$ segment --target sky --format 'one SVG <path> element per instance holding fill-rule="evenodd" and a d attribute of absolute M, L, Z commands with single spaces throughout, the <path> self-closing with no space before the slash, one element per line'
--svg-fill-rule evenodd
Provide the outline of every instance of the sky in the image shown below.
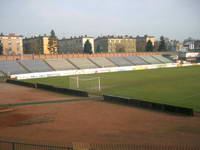
<path fill-rule="evenodd" d="M 94 37 L 108 35 L 126 35 L 135 36 L 139 35 L 141 36 L 146 34 L 158 38 L 162 35 L 171 39 L 175 39 L 181 41 L 189 37 L 200 39 L 200 0 L 0 0 L 0 33 L 3 32 L 4 34 L 13 33 L 19 34 L 28 37 L 35 35 L 51 34 L 49 32 L 53 29 L 59 38 L 84 35 L 92 36 Z"/>

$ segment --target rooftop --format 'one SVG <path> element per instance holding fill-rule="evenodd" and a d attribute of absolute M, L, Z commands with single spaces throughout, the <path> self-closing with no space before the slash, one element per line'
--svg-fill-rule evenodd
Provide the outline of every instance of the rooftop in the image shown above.
<path fill-rule="evenodd" d="M 135 39 L 135 37 L 126 35 L 124 36 L 116 36 L 112 35 L 109 35 L 105 36 L 97 37 L 97 39 Z"/>
<path fill-rule="evenodd" d="M 14 33 L 10 33 L 7 35 L 5 35 L 2 33 L 1 32 L 0 37 L 24 37 L 21 35 L 17 35 Z"/>

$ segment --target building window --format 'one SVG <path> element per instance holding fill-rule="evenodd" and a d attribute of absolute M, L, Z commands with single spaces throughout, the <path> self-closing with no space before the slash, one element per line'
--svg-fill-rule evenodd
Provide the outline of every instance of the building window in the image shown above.
<path fill-rule="evenodd" d="M 19 52 L 20 51 L 20 47 L 17 47 L 17 51 Z"/>

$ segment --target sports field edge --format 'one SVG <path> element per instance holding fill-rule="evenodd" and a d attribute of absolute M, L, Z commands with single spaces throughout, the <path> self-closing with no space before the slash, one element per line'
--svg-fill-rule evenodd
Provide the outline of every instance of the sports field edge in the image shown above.
<path fill-rule="evenodd" d="M 158 102 L 160 103 L 191 108 L 198 112 L 200 111 L 200 101 L 198 100 L 200 97 L 200 85 L 198 84 L 200 80 L 199 73 L 200 75 L 200 66 L 189 66 L 191 67 L 171 68 L 156 69 L 150 70 L 132 71 L 112 73 L 108 73 L 88 75 L 80 75 L 83 76 L 100 76 L 102 85 L 103 88 L 101 92 L 87 91 L 89 92 L 104 95 L 102 94 L 107 94 L 115 96 L 119 96 L 139 99 L 154 102 Z M 53 77 L 36 79 L 22 80 L 26 82 L 37 83 L 41 83 L 49 85 L 53 85 L 59 87 L 65 88 L 69 88 L 69 76 L 62 77 Z"/>

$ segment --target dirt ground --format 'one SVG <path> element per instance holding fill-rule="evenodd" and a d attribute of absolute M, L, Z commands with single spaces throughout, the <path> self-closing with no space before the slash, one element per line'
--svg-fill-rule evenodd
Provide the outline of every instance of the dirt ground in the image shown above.
<path fill-rule="evenodd" d="M 81 143 L 111 143 L 130 144 L 134 143 L 136 144 L 140 143 L 171 144 L 199 144 L 200 134 L 200 116 L 190 117 L 176 116 L 174 115 L 126 106 L 120 106 L 122 105 L 108 103 L 101 101 L 84 101 L 80 102 L 35 105 L 15 107 L 15 111 L 0 113 L 0 139 L 13 139 L 19 141 L 24 141 L 38 143 L 62 144 Z M 57 99 L 65 98 L 65 96 L 38 90 L 16 86 L 11 85 L 6 85 L 7 90 L 3 89 L 1 92 L 0 102 L 6 103 L 5 102 L 4 98 L 7 98 L 9 102 L 20 102 L 24 99 L 29 100 L 28 92 L 31 100 L 46 99 Z M 16 90 L 10 90 L 13 88 Z"/>
<path fill-rule="evenodd" d="M 73 99 L 76 97 L 70 96 L 59 94 L 52 92 L 48 92 L 44 90 L 40 90 L 32 88 L 22 87 L 24 86 L 19 86 L 11 84 L 4 83 L 0 83 L 0 104 L 5 104 L 22 103 L 30 102 L 41 101 L 59 100 L 69 99 Z"/>

